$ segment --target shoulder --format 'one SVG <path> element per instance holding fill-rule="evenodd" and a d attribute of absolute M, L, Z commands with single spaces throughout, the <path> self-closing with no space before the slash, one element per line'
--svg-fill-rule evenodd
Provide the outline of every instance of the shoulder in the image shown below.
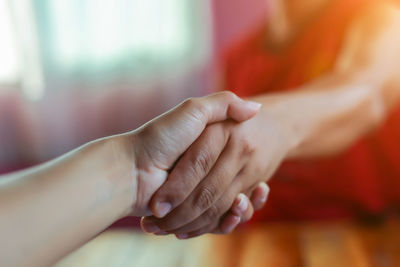
<path fill-rule="evenodd" d="M 397 51 L 400 46 L 400 6 L 395 2 L 387 0 L 376 1 L 372 0 L 365 0 L 365 5 L 361 8 L 351 24 L 350 24 L 343 42 L 342 49 L 338 57 L 336 69 L 346 71 L 357 66 L 366 66 L 372 64 L 382 56 L 383 54 L 393 50 L 393 52 Z"/>
<path fill-rule="evenodd" d="M 358 30 L 370 35 L 379 34 L 381 31 L 386 29 L 395 23 L 399 23 L 400 19 L 400 6 L 396 2 L 387 0 L 382 0 L 380 1 L 365 1 L 368 3 L 360 11 L 358 15 L 356 16 L 352 26 L 353 30 Z"/>

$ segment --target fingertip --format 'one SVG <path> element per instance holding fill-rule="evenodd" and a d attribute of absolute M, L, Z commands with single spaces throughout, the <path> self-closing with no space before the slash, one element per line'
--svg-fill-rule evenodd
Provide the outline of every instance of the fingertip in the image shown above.
<path fill-rule="evenodd" d="M 152 233 L 161 232 L 160 228 L 148 217 L 142 217 L 140 223 L 140 227 L 141 225 L 142 230 L 148 233 Z"/>
<path fill-rule="evenodd" d="M 245 213 L 249 206 L 249 201 L 246 195 L 242 193 L 240 193 L 235 199 L 235 200 L 232 207 L 232 211 L 235 215 L 240 216 L 241 216 Z"/>
<path fill-rule="evenodd" d="M 240 222 L 241 220 L 239 216 L 231 214 L 228 214 L 223 220 L 220 226 L 221 232 L 225 234 L 227 234 L 233 231 Z"/>
<path fill-rule="evenodd" d="M 167 202 L 155 201 L 154 202 L 151 206 L 151 211 L 153 212 L 154 216 L 158 218 L 162 218 L 164 217 L 171 211 L 172 207 L 171 203 Z"/>
<path fill-rule="evenodd" d="M 261 182 L 259 185 L 259 186 L 261 190 L 261 194 L 262 196 L 261 201 L 265 203 L 269 194 L 270 190 L 269 186 L 264 182 Z"/>
<path fill-rule="evenodd" d="M 247 104 L 245 104 L 249 110 L 258 111 L 262 106 L 262 104 L 258 102 L 248 100 L 244 102 Z"/>
<path fill-rule="evenodd" d="M 255 116 L 259 111 L 262 105 L 262 104 L 257 102 L 251 101 L 247 101 L 240 98 L 239 97 L 240 100 L 233 103 L 229 106 L 228 115 L 231 118 L 239 122 L 247 120 Z"/>
<path fill-rule="evenodd" d="M 265 204 L 268 198 L 269 193 L 270 189 L 268 185 L 264 182 L 261 182 L 255 189 L 253 192 L 251 199 L 252 204 L 255 209 L 258 210 L 262 208 Z"/>
<path fill-rule="evenodd" d="M 260 181 L 259 186 L 265 189 L 265 191 L 269 192 L 270 191 L 270 187 L 268 186 L 266 182 L 261 182 Z"/>

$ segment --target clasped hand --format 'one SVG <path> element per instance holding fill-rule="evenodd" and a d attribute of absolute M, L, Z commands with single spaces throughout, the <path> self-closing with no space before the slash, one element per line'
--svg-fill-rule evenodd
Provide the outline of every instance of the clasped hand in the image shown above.
<path fill-rule="evenodd" d="M 222 92 L 210 96 L 188 100 L 169 112 L 151 121 L 129 135 L 135 164 L 134 187 L 136 191 L 132 214 L 137 216 L 154 215 L 142 218 L 142 227 L 145 231 L 161 235 L 171 233 L 182 239 L 209 233 L 227 233 L 233 230 L 238 224 L 251 218 L 254 209 L 260 209 L 266 201 L 269 189 L 264 182 L 274 171 L 284 156 L 285 149 L 279 147 L 277 140 L 280 136 L 279 127 L 261 124 L 259 120 L 260 104 L 242 100 L 230 92 Z M 259 144 L 267 141 L 275 155 L 258 148 Z M 259 140 L 257 132 L 265 129 L 268 135 Z"/>

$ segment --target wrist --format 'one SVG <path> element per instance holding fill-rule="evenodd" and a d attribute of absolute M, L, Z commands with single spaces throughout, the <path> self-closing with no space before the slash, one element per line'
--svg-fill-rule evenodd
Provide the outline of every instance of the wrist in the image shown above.
<path fill-rule="evenodd" d="M 304 141 L 307 135 L 306 132 L 306 125 L 301 122 L 298 115 L 289 110 L 287 104 L 282 102 L 276 101 L 272 102 L 264 105 L 259 114 L 265 118 L 271 118 L 267 119 L 269 126 L 269 130 L 273 127 L 276 131 L 278 136 L 283 140 L 284 148 L 283 148 L 286 152 L 286 158 L 294 157 L 298 148 Z"/>
<path fill-rule="evenodd" d="M 128 134 L 122 134 L 113 136 L 98 140 L 95 142 L 100 155 L 101 155 L 97 166 L 101 166 L 101 171 L 105 180 L 108 185 L 108 195 L 111 203 L 118 211 L 118 219 L 125 217 L 129 215 L 134 215 L 134 209 L 136 201 L 136 183 L 137 181 L 136 166 L 132 150 L 133 146 L 132 141 Z"/>
<path fill-rule="evenodd" d="M 118 151 L 123 151 L 118 153 L 122 157 L 117 162 L 122 165 L 121 168 L 122 172 L 120 176 L 121 181 L 120 183 L 125 185 L 125 187 L 129 187 L 129 191 L 130 201 L 128 215 L 135 216 L 144 216 L 151 215 L 151 212 L 149 208 L 149 202 L 151 197 L 158 188 L 165 180 L 167 175 L 166 171 L 155 166 L 152 161 L 153 157 L 154 157 L 146 144 L 150 142 L 154 145 L 154 139 L 150 137 L 147 126 L 146 128 L 141 128 L 122 135 L 116 136 L 114 141 Z"/>

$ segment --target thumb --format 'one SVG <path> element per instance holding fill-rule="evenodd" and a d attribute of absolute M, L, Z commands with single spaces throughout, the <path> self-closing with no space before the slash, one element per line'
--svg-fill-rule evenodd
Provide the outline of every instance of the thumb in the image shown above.
<path fill-rule="evenodd" d="M 177 159 L 201 134 L 208 124 L 228 119 L 232 119 L 239 122 L 249 119 L 257 114 L 262 104 L 243 100 L 230 92 L 220 92 L 208 96 L 188 99 L 173 109 L 152 120 L 136 130 L 145 141 L 150 150 L 156 154 L 153 159 L 157 158 L 157 161 L 164 166 L 170 167 Z"/>
<path fill-rule="evenodd" d="M 197 138 L 207 125 L 213 123 L 230 119 L 240 122 L 247 120 L 255 116 L 261 108 L 261 104 L 256 102 L 243 100 L 231 92 L 225 91 L 198 98 L 194 98 L 188 99 L 173 109 L 152 121 L 155 122 L 161 127 L 165 129 L 182 129 L 186 128 L 189 134 L 191 131 L 195 136 L 192 142 Z"/>
<path fill-rule="evenodd" d="M 224 91 L 200 98 L 200 101 L 202 106 L 201 110 L 203 111 L 205 118 L 205 123 L 208 124 L 228 119 L 232 119 L 238 122 L 242 122 L 251 118 L 257 114 L 262 104 L 256 102 L 243 100 L 231 92 Z"/>

